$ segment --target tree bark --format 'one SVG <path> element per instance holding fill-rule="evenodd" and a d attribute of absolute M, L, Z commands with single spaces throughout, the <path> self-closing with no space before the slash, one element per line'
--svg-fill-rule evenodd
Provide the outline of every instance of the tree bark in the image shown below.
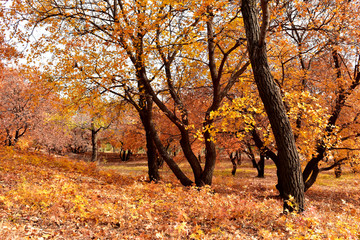
<path fill-rule="evenodd" d="M 216 154 L 216 146 L 214 142 L 211 138 L 211 134 L 208 130 L 204 133 L 205 145 L 206 152 L 205 157 L 205 165 L 204 170 L 201 175 L 201 180 L 204 185 L 210 185 L 212 184 L 212 180 L 213 174 L 215 168 L 217 152 Z M 209 127 L 212 124 L 208 124 Z M 209 122 L 208 120 L 207 123 Z"/>
<path fill-rule="evenodd" d="M 142 108 L 139 112 L 140 118 L 142 122 L 145 131 L 146 139 L 147 156 L 148 160 L 148 169 L 149 181 L 153 181 L 156 182 L 160 180 L 160 177 L 158 169 L 156 154 L 156 146 L 153 140 L 153 133 L 151 129 L 152 121 L 152 102 L 147 101 L 146 107 Z"/>
<path fill-rule="evenodd" d="M 262 178 L 266 177 L 264 175 L 265 161 L 265 157 L 264 153 L 261 153 L 260 151 L 260 159 L 258 163 L 257 162 L 258 168 L 257 167 L 258 171 L 258 176 L 256 177 Z"/>
<path fill-rule="evenodd" d="M 289 120 L 286 114 L 286 110 L 282 100 L 279 87 L 276 84 L 270 71 L 267 57 L 265 40 L 266 36 L 266 30 L 268 23 L 268 10 L 267 1 L 263 0 L 261 2 L 263 17 L 261 29 L 258 22 L 258 12 L 255 0 L 243 0 L 241 9 L 243 17 L 247 39 L 247 46 L 256 84 L 270 122 L 276 142 L 278 153 L 278 170 L 279 188 L 284 200 L 284 211 L 304 211 L 304 186 L 298 153 L 295 145 L 295 141 Z"/>
<path fill-rule="evenodd" d="M 8 129 L 6 129 L 6 135 L 7 133 L 5 141 L 5 146 L 12 146 L 12 137 L 10 133 L 10 130 Z"/>
<path fill-rule="evenodd" d="M 146 145 L 147 149 L 148 165 L 148 169 L 149 181 L 158 182 L 160 179 L 159 169 L 157 161 L 156 152 L 156 147 L 152 138 L 152 135 L 150 131 L 145 126 L 146 130 Z"/>
<path fill-rule="evenodd" d="M 232 152 L 229 155 L 233 168 L 232 166 L 232 172 L 231 172 L 233 176 L 235 176 L 237 168 L 237 164 L 238 156 L 237 151 L 236 153 Z"/>

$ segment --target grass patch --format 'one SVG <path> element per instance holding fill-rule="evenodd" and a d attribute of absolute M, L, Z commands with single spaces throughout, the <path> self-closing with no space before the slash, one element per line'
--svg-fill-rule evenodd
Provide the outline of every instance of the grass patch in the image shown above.
<path fill-rule="evenodd" d="M 320 173 L 315 184 L 322 186 L 326 186 L 333 187 L 341 186 L 342 184 L 349 185 L 350 182 L 354 182 L 351 185 L 357 184 L 355 183 L 359 181 L 359 174 L 354 174 L 353 172 L 349 171 L 345 171 L 340 178 L 336 178 L 334 173 L 332 172 L 330 172 Z"/>
<path fill-rule="evenodd" d="M 131 175 L 135 177 L 143 174 L 147 172 L 147 166 L 133 166 L 115 165 L 111 165 L 109 166 L 105 166 L 101 167 L 102 169 L 107 170 L 113 170 L 117 172 L 122 175 Z"/>

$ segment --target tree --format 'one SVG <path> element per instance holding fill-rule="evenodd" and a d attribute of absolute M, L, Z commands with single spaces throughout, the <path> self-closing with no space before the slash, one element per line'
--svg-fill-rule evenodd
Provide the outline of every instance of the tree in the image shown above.
<path fill-rule="evenodd" d="M 59 154 L 63 154 L 68 151 L 69 147 L 72 145 L 74 134 L 71 129 L 69 129 L 65 122 L 58 119 L 53 119 L 53 115 L 48 115 L 42 119 L 38 124 L 37 128 L 32 131 L 30 148 L 32 146 L 35 150 L 39 150 L 43 148 L 47 150 L 49 154 L 53 152 Z"/>
<path fill-rule="evenodd" d="M 320 170 L 330 169 L 346 161 L 340 155 L 350 151 L 355 155 L 359 121 L 355 100 L 358 93 L 358 64 L 353 65 L 356 45 L 351 40 L 357 38 L 356 4 L 351 1 L 294 1 L 261 1 L 262 11 L 262 24 L 259 28 L 256 1 L 243 1 L 241 11 L 239 4 L 229 1 L 174 1 L 170 2 L 128 1 L 79 1 L 30 0 L 12 2 L 24 19 L 29 19 L 28 26 L 38 26 L 46 28 L 48 32 L 34 45 L 32 57 L 51 51 L 54 56 L 44 70 L 55 77 L 48 79 L 57 83 L 63 94 L 81 95 L 94 92 L 105 94 L 112 99 L 120 97 L 132 105 L 137 112 L 145 132 L 150 180 L 159 181 L 158 166 L 156 156 L 160 154 L 183 185 L 196 184 L 200 186 L 211 183 L 217 155 L 216 138 L 218 119 L 217 111 L 224 109 L 227 99 L 232 100 L 232 105 L 239 105 L 237 109 L 223 117 L 227 121 L 235 111 L 241 121 L 230 134 L 258 148 L 261 157 L 268 156 L 274 161 L 278 169 L 278 188 L 285 201 L 285 207 L 292 211 L 297 207 L 303 210 L 303 192 L 313 184 Z M 174 139 L 178 141 L 184 156 L 191 166 L 194 180 L 190 179 L 179 167 L 167 150 L 166 145 Z M 260 102 L 250 75 L 245 75 L 250 62 L 263 107 Z M 158 125 L 164 121 L 164 116 L 173 133 L 166 135 Z M 330 166 L 323 167 L 319 165 L 327 156 L 335 156 Z M 198 151 L 205 149 L 205 166 L 197 159 Z M 300 159 L 307 165 L 301 177 Z M 352 17 L 346 17 L 346 11 L 355 11 Z M 275 17 L 269 18 L 269 5 Z M 289 203 L 291 196 L 295 199 L 295 206 Z M 191 137 L 197 132 L 197 141 Z M 263 170 L 261 158 L 259 173 Z M 265 108 L 269 121 L 263 113 Z M 309 138 L 309 134 L 320 135 Z M 242 10 L 243 18 L 239 17 Z"/>
<path fill-rule="evenodd" d="M 92 87 L 96 86 L 114 94 L 123 97 L 129 101 L 138 111 L 139 115 L 144 127 L 147 141 L 147 146 L 150 180 L 158 181 L 159 177 L 156 164 L 156 150 L 153 139 L 151 135 L 154 129 L 150 130 L 152 124 L 152 99 L 145 95 L 144 86 L 144 81 L 149 81 L 146 78 L 144 65 L 147 58 L 147 46 L 143 47 L 146 39 L 146 29 L 150 30 L 158 20 L 160 22 L 162 17 L 155 15 L 149 18 L 143 10 L 145 10 L 142 3 L 134 2 L 130 4 L 116 1 L 112 4 L 107 1 L 100 2 L 96 1 L 90 1 L 87 5 L 79 4 L 76 2 L 67 2 L 59 4 L 54 1 L 33 1 L 27 3 L 35 24 L 49 23 L 53 24 L 53 29 L 60 25 L 60 21 L 67 24 L 62 27 L 73 34 L 71 38 L 62 39 L 65 46 L 72 48 L 79 47 L 80 54 L 71 59 L 72 64 L 68 65 L 63 68 L 67 73 L 71 72 L 73 79 L 77 79 L 88 80 L 87 84 Z M 125 71 L 131 70 L 131 74 L 126 74 L 119 66 L 119 62 L 111 61 L 110 65 L 102 51 L 93 48 L 95 42 L 111 56 L 113 49 L 108 50 L 107 46 L 111 45 L 116 49 L 114 52 L 119 55 L 117 59 L 126 59 L 132 64 L 132 68 L 125 68 Z M 154 2 L 152 9 L 158 9 L 162 15 L 163 7 L 161 3 L 158 7 Z M 121 81 L 127 77 L 134 78 L 138 81 L 134 85 L 127 80 Z M 95 66 L 92 61 L 101 54 L 103 57 L 97 59 Z M 83 42 L 77 40 L 85 37 L 87 41 Z M 134 33 L 128 30 L 135 27 Z M 135 95 L 132 94 L 134 89 L 137 89 Z M 48 11 L 45 9 L 52 9 L 56 12 Z M 137 23 L 130 26 L 130 22 Z M 147 26 L 144 21 L 149 21 Z M 103 58 L 106 61 L 98 61 Z M 79 85 L 78 82 L 73 85 Z M 96 9 L 95 13 L 92 9 Z"/>
<path fill-rule="evenodd" d="M 283 92 L 288 92 L 289 113 L 293 119 L 292 123 L 298 147 L 306 165 L 303 174 L 305 185 L 305 191 L 311 187 L 320 172 L 331 169 L 348 161 L 345 156 L 349 155 L 351 150 L 354 155 L 357 147 L 351 144 L 358 136 L 358 127 L 356 103 L 357 88 L 359 84 L 357 78 L 358 71 L 356 66 L 358 54 L 355 49 L 359 49 L 359 43 L 352 40 L 357 38 L 358 34 L 355 29 L 358 22 L 357 14 L 359 6 L 353 1 L 326 1 L 308 2 L 276 2 L 273 9 L 278 17 L 274 19 L 270 28 L 273 44 L 272 56 L 277 81 Z M 312 134 L 310 140 L 308 134 Z"/>
<path fill-rule="evenodd" d="M 120 154 L 126 153 L 130 152 L 135 153 L 142 149 L 146 149 L 146 143 L 144 130 L 141 121 L 138 117 L 138 114 L 134 108 L 125 108 L 122 113 L 123 117 L 115 120 L 108 130 L 104 132 L 103 137 L 106 142 L 110 143 L 113 148 L 113 151 L 116 152 L 120 151 Z"/>
<path fill-rule="evenodd" d="M 37 120 L 36 128 L 32 129 L 29 139 L 31 143 L 30 146 L 38 150 L 44 147 L 49 153 L 54 152 L 58 154 L 63 154 L 71 148 L 72 144 L 75 140 L 79 141 L 74 131 L 72 131 L 66 123 L 66 119 L 69 115 L 64 114 L 65 103 L 63 99 L 59 97 L 57 93 L 52 92 L 46 96 L 46 108 L 40 114 L 40 116 Z M 41 80 L 40 83 L 44 83 Z"/>
<path fill-rule="evenodd" d="M 277 172 L 279 181 L 279 188 L 281 195 L 284 200 L 284 210 L 295 211 L 304 211 L 304 186 L 298 153 L 295 145 L 295 141 L 289 119 L 286 114 L 286 110 L 281 97 L 280 91 L 273 78 L 268 63 L 266 49 L 266 33 L 269 20 L 268 1 L 261 1 L 262 15 L 263 15 L 261 28 L 259 27 L 256 1 L 245 1 L 242 1 L 242 11 L 247 38 L 247 44 L 255 81 L 271 125 L 277 146 L 278 156 Z M 293 197 L 294 203 L 288 203 Z"/>
<path fill-rule="evenodd" d="M 126 98 L 138 111 L 147 135 L 147 143 L 149 163 L 149 170 L 154 168 L 155 146 L 180 180 L 187 185 L 192 183 L 180 170 L 163 149 L 161 141 L 157 141 L 156 130 L 152 125 L 152 107 L 153 101 L 169 118 L 179 129 L 182 135 L 180 143 L 186 157 L 193 169 L 196 185 L 210 184 L 215 164 L 216 152 L 209 130 L 213 121 L 210 117 L 210 113 L 219 107 L 222 100 L 238 78 L 247 68 L 249 61 L 243 64 L 229 60 L 229 55 L 236 51 L 241 44 L 241 39 L 235 39 L 231 34 L 233 30 L 224 30 L 233 23 L 234 19 L 238 19 L 238 9 L 231 7 L 227 8 L 223 2 L 213 6 L 207 3 L 195 3 L 202 7 L 198 10 L 193 9 L 191 5 L 185 7 L 183 3 L 165 3 L 135 2 L 131 4 L 116 1 L 112 4 L 106 1 L 102 2 L 90 2 L 86 5 L 69 2 L 59 3 L 52 1 L 30 1 L 27 6 L 35 24 L 52 23 L 51 31 L 56 31 L 57 27 L 62 27 L 75 36 L 71 39 L 62 39 L 64 44 L 71 47 L 82 46 L 82 51 L 71 60 L 76 62 L 67 66 L 64 70 L 75 72 L 73 68 L 78 70 L 78 78 L 87 79 L 108 91 Z M 205 146 L 207 150 L 206 162 L 203 170 L 191 148 L 188 129 L 189 123 L 186 112 L 172 82 L 172 68 L 175 58 L 187 44 L 192 43 L 196 45 L 196 31 L 207 34 L 207 41 L 201 47 L 208 50 L 209 63 L 210 69 L 208 75 L 211 79 L 213 91 L 212 105 L 208 108 L 205 118 L 204 128 Z M 114 68 L 105 72 L 100 71 L 102 66 L 110 67 L 102 62 L 97 62 L 96 67 L 85 67 L 89 61 L 83 56 L 89 56 L 88 51 L 96 56 L 103 53 L 98 50 L 91 50 L 95 42 L 102 49 L 107 49 L 109 45 L 113 46 L 108 53 L 115 49 L 116 54 L 121 54 L 132 66 L 123 70 L 131 70 L 131 75 L 124 72 L 113 73 Z M 180 118 L 170 111 L 157 95 L 157 89 L 152 83 L 163 71 L 168 90 L 176 106 L 176 111 L 180 111 Z M 219 35 L 215 37 L 213 20 L 219 18 L 227 19 L 225 25 L 218 26 Z M 148 63 L 156 55 L 163 66 L 151 67 Z M 135 86 L 119 79 L 128 77 L 135 77 L 137 82 Z M 211 16 L 203 20 L 203 25 L 194 32 L 195 27 L 205 15 Z M 87 37 L 87 41 L 93 43 L 87 45 L 74 39 Z M 222 15 L 221 10 L 225 8 L 231 10 L 233 15 Z M 227 38 L 223 45 L 216 44 L 216 38 Z M 130 96 L 137 87 L 137 100 Z M 169 32 L 177 36 L 173 38 L 168 37 Z M 181 25 L 176 25 L 174 21 L 181 22 Z M 155 174 L 150 179 L 159 177 Z M 190 18 L 183 13 L 188 12 Z M 70 56 L 67 50 L 65 56 Z M 172 45 L 176 47 L 171 51 Z"/>
<path fill-rule="evenodd" d="M 4 137 L 4 144 L 8 146 L 14 146 L 19 140 L 22 137 L 31 130 L 34 129 L 42 114 L 46 107 L 46 98 L 47 90 L 43 88 L 41 89 L 30 81 L 26 76 L 20 72 L 15 70 L 3 69 L 1 76 L 0 95 L 0 121 L 2 133 Z M 31 73 L 28 77 L 35 77 Z"/>
<path fill-rule="evenodd" d="M 298 2 L 278 1 L 271 4 L 271 10 L 277 17 L 271 18 L 268 36 L 270 66 L 276 82 L 281 92 L 294 133 L 297 146 L 301 160 L 307 166 L 304 171 L 305 191 L 314 183 L 319 172 L 329 170 L 346 163 L 352 164 L 357 153 L 357 146 L 353 145 L 358 137 L 358 113 L 356 97 L 358 93 L 354 81 L 357 71 L 357 54 L 355 50 L 359 43 L 350 40 L 356 38 L 356 31 L 352 30 L 356 20 L 345 14 L 356 9 L 351 2 L 344 1 L 338 2 Z M 259 120 L 260 115 L 251 109 L 255 106 L 259 109 L 264 109 L 253 102 L 249 103 L 249 99 L 257 98 L 250 87 L 240 89 L 252 98 L 242 99 L 237 98 L 229 108 L 230 112 L 223 108 L 221 114 L 227 116 L 225 120 L 235 116 L 239 122 L 247 124 L 252 129 L 256 129 L 251 133 L 252 140 L 259 150 L 263 149 L 268 157 L 276 161 L 272 156 L 276 156 L 272 150 L 273 138 L 265 139 L 268 121 Z M 339 114 L 331 128 L 328 127 L 329 120 L 338 107 L 336 103 L 338 97 L 345 89 L 350 99 L 342 106 Z M 233 126 L 230 131 L 238 131 L 244 127 Z M 324 146 L 321 154 L 317 151 L 319 143 Z M 248 116 L 256 121 L 250 122 L 245 120 L 243 116 Z M 347 92 L 352 83 L 354 89 Z M 315 158 L 319 156 L 317 163 L 311 158 Z M 241 112 L 240 117 L 235 113 Z"/>
<path fill-rule="evenodd" d="M 79 128 L 90 132 L 91 148 L 92 155 L 91 156 L 91 161 L 93 162 L 97 161 L 98 153 L 98 136 L 100 131 L 107 130 L 114 122 L 119 120 L 122 106 L 121 101 L 114 101 L 106 99 L 106 96 L 99 94 L 95 92 L 92 92 L 88 95 L 74 96 L 67 100 L 68 104 L 67 105 L 68 109 L 64 110 L 66 111 L 75 112 L 72 119 L 68 122 L 71 128 Z"/>

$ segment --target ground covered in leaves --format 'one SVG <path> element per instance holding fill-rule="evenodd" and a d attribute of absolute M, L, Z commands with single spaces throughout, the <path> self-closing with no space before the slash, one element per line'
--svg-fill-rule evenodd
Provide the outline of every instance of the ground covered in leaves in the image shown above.
<path fill-rule="evenodd" d="M 146 174 L 131 176 L 123 174 L 119 171 L 102 168 L 93 163 L 87 163 L 64 158 L 15 151 L 9 148 L 0 150 L 0 239 L 360 239 L 360 179 L 358 175 L 346 174 L 340 179 L 336 179 L 330 175 L 324 175 L 306 194 L 306 211 L 299 215 L 283 215 L 281 201 L 276 197 L 274 169 L 268 169 L 266 178 L 259 180 L 251 169 L 240 168 L 236 177 L 230 175 L 230 165 L 219 164 L 212 188 L 198 189 L 194 187 L 186 188 L 179 185 L 165 167 L 163 171 L 164 181 L 158 184 L 148 183 L 144 180 Z"/>

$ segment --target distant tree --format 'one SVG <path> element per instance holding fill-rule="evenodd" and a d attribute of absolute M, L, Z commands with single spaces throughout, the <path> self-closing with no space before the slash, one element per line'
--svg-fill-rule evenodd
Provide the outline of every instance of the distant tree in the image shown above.
<path fill-rule="evenodd" d="M 3 69 L 3 70 L 0 76 L 1 80 L 0 89 L 0 123 L 4 144 L 8 146 L 14 146 L 19 140 L 23 136 L 33 129 L 40 120 L 42 112 L 46 109 L 46 93 L 43 92 L 44 89 L 39 89 L 36 85 L 32 83 L 28 77 L 19 72 L 15 70 Z"/>
<path fill-rule="evenodd" d="M 94 93 L 87 97 L 82 96 L 78 101 L 75 99 L 71 99 L 70 112 L 75 108 L 75 113 L 72 118 L 68 120 L 68 125 L 72 128 L 76 129 L 81 129 L 89 132 L 91 144 L 90 143 L 92 153 L 91 157 L 91 161 L 97 161 L 98 155 L 98 138 L 100 131 L 107 130 L 114 122 L 119 120 L 120 116 L 120 103 L 116 102 L 116 105 L 115 103 L 102 98 L 98 95 Z"/>
<path fill-rule="evenodd" d="M 69 150 L 69 148 L 75 140 L 75 136 L 74 132 L 70 129 L 65 120 L 67 116 L 63 114 L 64 103 L 62 99 L 56 94 L 49 94 L 46 99 L 46 103 L 47 105 L 46 110 L 41 113 L 39 120 L 36 125 L 36 127 L 32 130 L 30 139 L 32 143 L 31 146 L 37 149 L 45 148 L 49 153 L 53 152 L 63 154 Z"/>

